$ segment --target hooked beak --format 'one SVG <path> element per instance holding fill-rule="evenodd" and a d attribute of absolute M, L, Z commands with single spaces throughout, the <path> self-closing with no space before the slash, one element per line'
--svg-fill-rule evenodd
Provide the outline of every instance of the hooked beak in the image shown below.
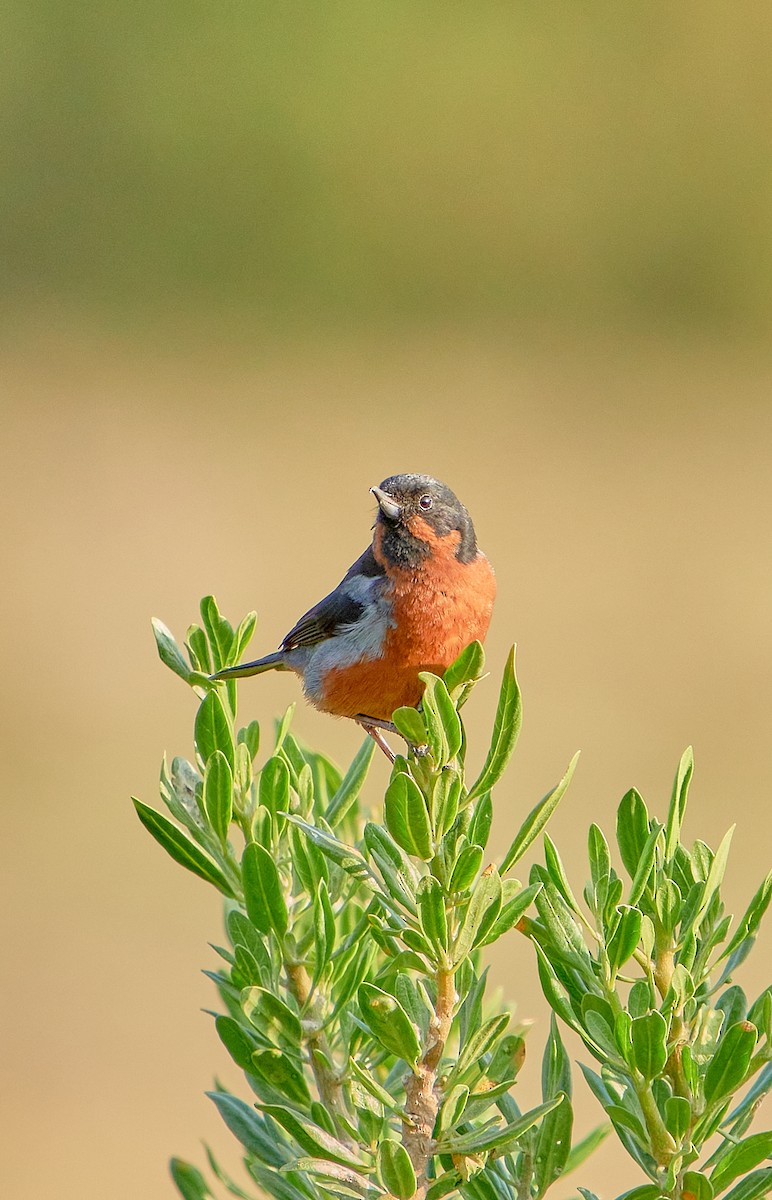
<path fill-rule="evenodd" d="M 378 487 L 372 487 L 370 490 L 377 500 L 381 513 L 390 521 L 395 522 L 400 519 L 402 510 L 400 506 L 389 494 Z"/>

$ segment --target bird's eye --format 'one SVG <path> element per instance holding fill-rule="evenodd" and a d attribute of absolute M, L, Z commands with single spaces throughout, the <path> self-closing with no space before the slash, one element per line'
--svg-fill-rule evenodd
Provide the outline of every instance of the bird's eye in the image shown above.
<path fill-rule="evenodd" d="M 433 505 L 433 499 L 430 495 L 426 494 L 419 497 L 419 507 L 424 511 L 430 511 Z"/>

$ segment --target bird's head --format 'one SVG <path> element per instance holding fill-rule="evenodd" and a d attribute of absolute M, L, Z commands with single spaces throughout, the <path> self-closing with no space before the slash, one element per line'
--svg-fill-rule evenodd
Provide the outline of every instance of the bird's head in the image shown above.
<path fill-rule="evenodd" d="M 456 558 L 463 562 L 471 561 L 478 552 L 474 527 L 467 510 L 448 486 L 430 476 L 422 474 L 397 474 L 386 479 L 378 486 L 370 489 L 379 504 L 375 524 L 383 527 L 381 536 L 385 553 L 419 560 L 427 556 L 439 539 L 453 543 Z"/>

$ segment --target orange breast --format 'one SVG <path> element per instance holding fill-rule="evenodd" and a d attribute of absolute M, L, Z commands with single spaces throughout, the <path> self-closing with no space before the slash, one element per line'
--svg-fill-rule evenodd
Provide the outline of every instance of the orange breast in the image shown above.
<path fill-rule="evenodd" d="M 350 717 L 362 714 L 388 721 L 394 710 L 403 705 L 416 706 L 424 688 L 417 675 L 426 669 L 440 675 L 470 641 L 484 640 L 489 626 L 496 590 L 495 577 L 491 565 L 481 552 L 469 563 L 460 563 L 455 554 L 459 539 L 456 531 L 440 539 L 419 517 L 421 539 L 430 542 L 432 553 L 416 570 L 400 571 L 384 563 L 391 585 L 394 625 L 387 633 L 381 658 L 330 670 L 324 678 L 324 698 L 319 707 L 329 712 Z"/>

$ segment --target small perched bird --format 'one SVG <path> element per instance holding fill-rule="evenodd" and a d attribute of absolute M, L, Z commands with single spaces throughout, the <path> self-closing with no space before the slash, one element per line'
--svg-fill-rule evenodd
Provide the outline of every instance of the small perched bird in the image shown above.
<path fill-rule="evenodd" d="M 422 670 L 440 674 L 472 640 L 484 640 L 489 626 L 496 589 L 494 570 L 478 546 L 470 513 L 446 485 L 424 474 L 397 474 L 370 489 L 378 504 L 372 544 L 353 564 L 337 587 L 302 616 L 282 641 L 279 650 L 255 661 L 220 670 L 212 679 L 245 677 L 272 669 L 293 671 L 301 677 L 306 698 L 321 711 L 353 719 L 364 727 L 392 760 L 393 756 L 380 731 L 395 730 L 389 719 L 399 706 L 418 706 L 423 691 Z"/>

